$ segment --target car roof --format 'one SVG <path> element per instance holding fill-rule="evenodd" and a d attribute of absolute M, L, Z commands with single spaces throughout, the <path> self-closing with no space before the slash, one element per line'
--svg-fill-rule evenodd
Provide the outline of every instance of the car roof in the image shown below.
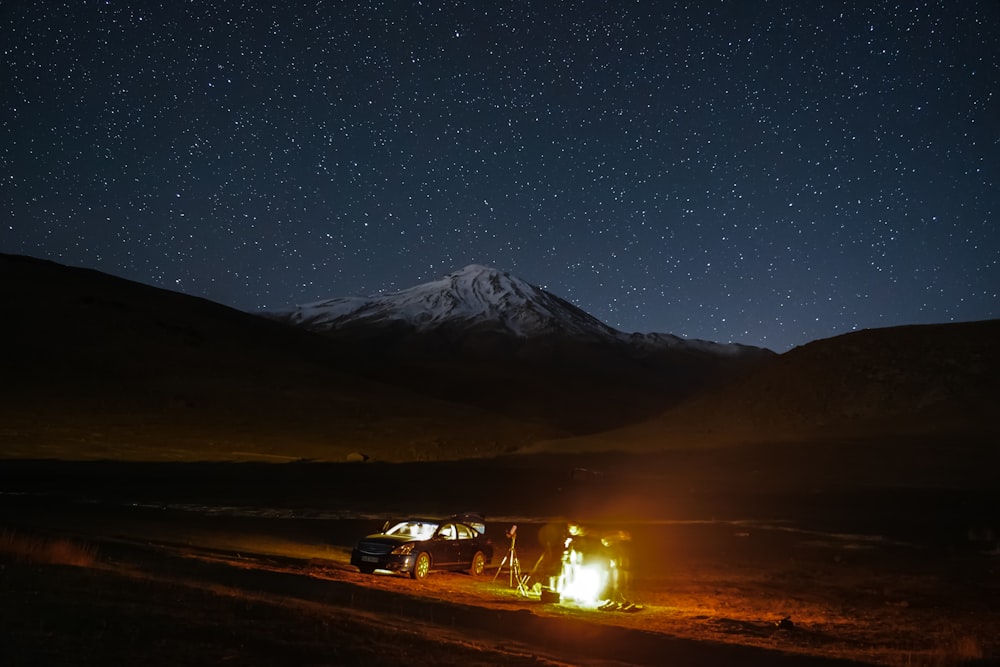
<path fill-rule="evenodd" d="M 437 518 L 419 517 L 413 516 L 397 520 L 393 523 L 415 522 L 439 524 L 450 522 L 464 523 L 470 525 L 477 523 L 484 524 L 485 520 L 484 515 L 476 513 L 462 513 L 448 516 L 444 518 Z"/>

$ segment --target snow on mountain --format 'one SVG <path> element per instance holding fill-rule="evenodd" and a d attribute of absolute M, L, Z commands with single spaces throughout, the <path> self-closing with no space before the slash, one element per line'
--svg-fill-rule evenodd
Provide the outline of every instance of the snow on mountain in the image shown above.
<path fill-rule="evenodd" d="M 352 324 L 402 322 L 420 331 L 428 331 L 444 325 L 488 326 L 518 337 L 527 337 L 558 332 L 579 337 L 618 337 L 617 332 L 571 304 L 506 272 L 478 265 L 469 265 L 438 280 L 400 291 L 369 296 L 334 298 L 273 312 L 276 316 L 315 330 L 332 330 Z"/>
<path fill-rule="evenodd" d="M 339 297 L 270 312 L 274 318 L 321 332 L 327 332 L 362 325 L 404 324 L 422 332 L 444 327 L 463 327 L 497 331 L 520 338 L 557 334 L 585 340 L 625 343 L 639 349 L 691 349 L 723 356 L 736 355 L 755 348 L 684 339 L 668 334 L 625 334 L 601 322 L 577 307 L 547 291 L 530 284 L 506 272 L 479 265 L 469 265 L 438 280 L 400 291 L 361 297 Z"/>

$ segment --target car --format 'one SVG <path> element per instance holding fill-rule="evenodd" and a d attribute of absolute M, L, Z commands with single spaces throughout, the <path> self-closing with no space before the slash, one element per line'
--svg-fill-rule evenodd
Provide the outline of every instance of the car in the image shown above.
<path fill-rule="evenodd" d="M 381 532 L 363 537 L 352 551 L 351 563 L 363 573 L 370 574 L 377 570 L 408 574 L 415 579 L 423 579 L 433 570 L 466 571 L 475 576 L 481 575 L 492 559 L 494 550 L 491 540 L 486 535 L 485 521 L 481 514 L 463 513 L 440 519 L 410 518 L 391 525 L 387 521 Z"/>

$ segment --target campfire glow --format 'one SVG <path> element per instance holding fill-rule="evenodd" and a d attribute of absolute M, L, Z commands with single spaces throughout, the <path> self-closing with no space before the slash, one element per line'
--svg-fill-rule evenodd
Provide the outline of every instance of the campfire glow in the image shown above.
<path fill-rule="evenodd" d="M 606 598 L 606 593 L 611 576 L 608 567 L 615 567 L 613 562 L 587 561 L 582 553 L 569 548 L 564 554 L 562 570 L 556 582 L 555 589 L 564 601 L 570 601 L 580 606 L 587 607 L 595 607 Z"/>
<path fill-rule="evenodd" d="M 577 606 L 591 609 L 632 611 L 642 608 L 631 602 L 631 580 L 629 550 L 630 536 L 625 530 L 593 532 L 578 524 L 568 523 L 562 531 L 557 523 L 545 527 L 540 534 L 545 550 L 536 567 L 540 574 L 535 589 L 544 602 L 566 602 Z"/>

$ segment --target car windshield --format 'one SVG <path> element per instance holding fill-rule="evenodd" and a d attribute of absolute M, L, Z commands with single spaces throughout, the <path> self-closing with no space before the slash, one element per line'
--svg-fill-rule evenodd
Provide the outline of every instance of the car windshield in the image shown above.
<path fill-rule="evenodd" d="M 413 537 L 424 540 L 431 538 L 438 527 L 437 523 L 422 521 L 403 521 L 393 526 L 386 531 L 385 534 Z"/>

